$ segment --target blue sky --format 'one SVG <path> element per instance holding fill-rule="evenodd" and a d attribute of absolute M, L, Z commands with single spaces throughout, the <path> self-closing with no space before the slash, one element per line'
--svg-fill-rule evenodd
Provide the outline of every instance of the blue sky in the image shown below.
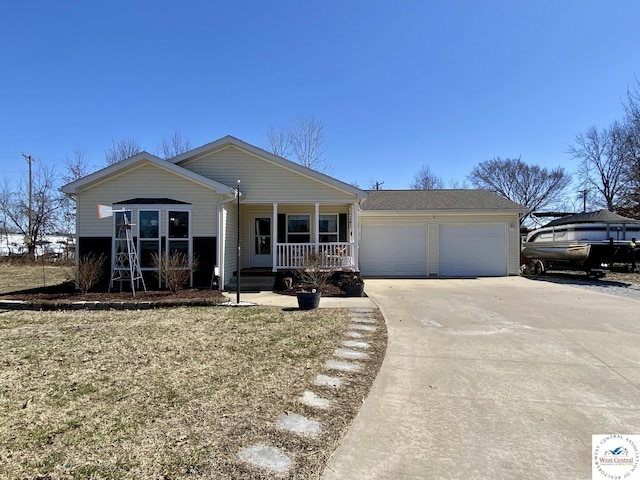
<path fill-rule="evenodd" d="M 63 172 L 64 159 L 77 147 L 85 148 L 93 166 L 104 167 L 104 151 L 114 139 L 135 138 L 146 151 L 156 152 L 161 137 L 180 131 L 195 147 L 229 134 L 258 146 L 264 146 L 268 126 L 285 126 L 299 115 L 313 115 L 324 124 L 328 155 L 337 178 L 367 188 L 372 181 L 384 182 L 383 188 L 406 188 L 423 163 L 446 181 L 463 181 L 476 163 L 495 157 L 521 157 L 526 163 L 575 171 L 576 163 L 566 152 L 576 135 L 592 125 L 604 127 L 623 116 L 621 100 L 640 75 L 640 4 L 637 0 L 435 1 L 244 1 L 226 2 L 196 1 L 51 1 L 35 0 L 28 2 L 4 2 L 0 10 L 0 168 L 10 179 L 28 171 L 21 151 Z"/>

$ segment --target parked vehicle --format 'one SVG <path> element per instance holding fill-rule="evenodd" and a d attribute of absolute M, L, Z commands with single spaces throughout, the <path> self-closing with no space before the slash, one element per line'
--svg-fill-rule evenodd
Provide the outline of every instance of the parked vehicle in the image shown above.
<path fill-rule="evenodd" d="M 618 215 L 607 210 L 601 210 L 565 216 L 552 221 L 543 227 L 530 231 L 522 245 L 522 253 L 529 261 L 528 267 L 531 272 L 539 274 L 551 270 L 581 270 L 594 277 L 604 276 L 614 263 L 631 263 L 633 255 L 637 260 L 640 249 L 630 247 L 631 239 L 640 239 L 640 221 Z"/>

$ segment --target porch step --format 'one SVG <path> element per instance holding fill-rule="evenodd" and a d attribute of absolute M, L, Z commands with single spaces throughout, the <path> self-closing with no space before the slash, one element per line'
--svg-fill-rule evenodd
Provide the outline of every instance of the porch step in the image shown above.
<path fill-rule="evenodd" d="M 275 275 L 264 275 L 260 276 L 242 275 L 240 281 L 240 292 L 272 291 L 275 279 Z M 227 291 L 236 291 L 236 287 L 237 283 L 235 275 L 226 286 Z"/>

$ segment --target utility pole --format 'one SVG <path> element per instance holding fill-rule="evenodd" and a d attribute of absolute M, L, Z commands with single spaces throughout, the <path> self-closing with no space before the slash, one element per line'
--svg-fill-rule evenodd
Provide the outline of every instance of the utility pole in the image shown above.
<path fill-rule="evenodd" d="M 29 247 L 29 251 L 35 252 L 35 246 L 30 245 L 33 238 L 32 231 L 32 223 L 33 201 L 33 196 L 32 192 L 33 188 L 32 173 L 32 164 L 35 160 L 31 155 L 27 155 L 22 152 L 22 155 L 27 161 L 29 165 L 29 196 L 28 203 L 29 201 L 28 210 L 28 231 Z"/>
<path fill-rule="evenodd" d="M 384 183 L 384 181 L 380 182 L 376 181 L 375 184 L 375 190 L 380 190 L 381 185 L 385 184 Z"/>
<path fill-rule="evenodd" d="M 582 193 L 583 199 L 583 213 L 586 212 L 586 207 L 587 195 L 589 191 L 589 189 L 585 189 L 580 191 Z"/>

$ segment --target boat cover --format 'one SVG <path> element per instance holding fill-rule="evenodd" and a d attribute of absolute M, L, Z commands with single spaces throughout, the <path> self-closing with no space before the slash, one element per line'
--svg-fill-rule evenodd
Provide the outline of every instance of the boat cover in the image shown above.
<path fill-rule="evenodd" d="M 640 223 L 640 220 L 633 219 L 616 214 L 604 209 L 593 212 L 587 212 L 566 216 L 552 221 L 545 225 L 545 227 L 579 223 L 606 223 L 619 224 Z"/>

